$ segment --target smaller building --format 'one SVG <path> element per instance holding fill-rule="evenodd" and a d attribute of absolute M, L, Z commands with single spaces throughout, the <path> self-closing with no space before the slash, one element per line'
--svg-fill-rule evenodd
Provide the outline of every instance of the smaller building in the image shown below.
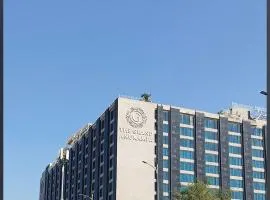
<path fill-rule="evenodd" d="M 62 148 L 59 153 L 59 155 L 55 161 L 47 166 L 45 170 L 42 174 L 42 176 L 40 180 L 40 191 L 39 200 L 56 200 L 54 199 L 60 200 L 64 200 L 65 187 L 64 186 L 67 162 L 69 157 L 69 153 L 68 149 L 64 149 Z"/>

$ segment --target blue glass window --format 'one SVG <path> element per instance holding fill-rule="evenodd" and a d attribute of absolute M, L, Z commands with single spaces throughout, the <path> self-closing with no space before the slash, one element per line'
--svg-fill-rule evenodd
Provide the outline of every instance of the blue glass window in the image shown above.
<path fill-rule="evenodd" d="M 194 136 L 194 132 L 193 128 L 180 127 L 180 135 L 193 137 Z"/>
<path fill-rule="evenodd" d="M 205 172 L 207 173 L 218 174 L 219 172 L 219 167 L 218 166 L 206 165 L 205 168 Z"/>
<path fill-rule="evenodd" d="M 243 176 L 242 169 L 238 169 L 230 168 L 230 175 L 233 176 L 238 176 L 242 177 Z"/>
<path fill-rule="evenodd" d="M 207 183 L 210 185 L 219 185 L 219 178 L 217 177 L 207 177 Z"/>
<path fill-rule="evenodd" d="M 184 162 L 181 161 L 180 164 L 180 170 L 193 171 L 194 171 L 194 163 Z"/>
<path fill-rule="evenodd" d="M 230 179 L 230 187 L 243 188 L 243 181 L 242 180 L 238 180 Z"/>
<path fill-rule="evenodd" d="M 263 141 L 259 139 L 252 138 L 252 145 L 254 146 L 258 146 L 262 147 L 263 145 Z"/>
<path fill-rule="evenodd" d="M 231 165 L 237 165 L 241 166 L 242 164 L 242 158 L 232 157 L 230 157 L 229 160 Z"/>
<path fill-rule="evenodd" d="M 258 182 L 254 182 L 253 185 L 254 189 L 257 190 L 265 190 L 265 183 Z"/>
<path fill-rule="evenodd" d="M 169 173 L 165 171 L 163 171 L 163 180 L 169 180 Z"/>
<path fill-rule="evenodd" d="M 206 128 L 218 129 L 217 128 L 217 120 L 215 119 L 206 118 L 204 122 Z"/>
<path fill-rule="evenodd" d="M 241 154 L 242 153 L 241 150 L 242 152 L 241 147 L 231 146 L 229 146 L 229 147 L 229 153 L 237 154 Z"/>
<path fill-rule="evenodd" d="M 181 186 L 180 191 L 186 191 L 188 187 L 186 186 Z"/>
<path fill-rule="evenodd" d="M 168 136 L 163 136 L 163 144 L 168 144 Z"/>
<path fill-rule="evenodd" d="M 216 151 L 218 151 L 218 144 L 217 143 L 213 143 L 205 142 L 205 150 Z"/>
<path fill-rule="evenodd" d="M 228 131 L 241 133 L 241 124 L 237 123 L 229 122 L 228 125 Z"/>
<path fill-rule="evenodd" d="M 180 182 L 191 182 L 189 183 L 194 182 L 194 175 L 188 174 L 180 174 Z"/>
<path fill-rule="evenodd" d="M 254 193 L 254 200 L 265 200 L 266 198 L 265 199 L 265 194 L 258 193 Z"/>
<path fill-rule="evenodd" d="M 219 162 L 218 157 L 218 155 L 212 154 L 205 154 L 205 161 L 208 162 Z"/>
<path fill-rule="evenodd" d="M 163 160 L 163 168 L 169 168 L 169 164 L 168 160 Z"/>
<path fill-rule="evenodd" d="M 169 192 L 169 185 L 164 183 L 163 184 L 163 192 Z"/>
<path fill-rule="evenodd" d="M 181 139 L 180 142 L 180 146 L 184 147 L 193 148 L 194 146 L 194 141 L 192 140 L 185 139 Z"/>
<path fill-rule="evenodd" d="M 229 142 L 234 143 L 241 144 L 241 137 L 240 136 L 230 135 L 229 136 Z"/>
<path fill-rule="evenodd" d="M 253 160 L 252 163 L 253 161 L 253 167 L 258 168 L 264 168 L 264 162 L 262 161 Z"/>
<path fill-rule="evenodd" d="M 184 114 L 180 114 L 180 123 L 189 125 L 193 125 L 193 116 L 192 115 Z"/>
<path fill-rule="evenodd" d="M 232 191 L 232 199 L 238 199 L 242 200 L 243 198 L 243 192 L 239 191 Z"/>
<path fill-rule="evenodd" d="M 264 156 L 264 154 L 263 150 L 253 149 L 252 152 L 252 156 L 257 157 L 263 158 Z"/>
<path fill-rule="evenodd" d="M 180 150 L 180 158 L 190 159 L 194 159 L 194 153 L 195 152 L 191 151 Z"/>
<path fill-rule="evenodd" d="M 168 156 L 169 155 L 169 151 L 168 148 L 163 148 L 163 156 Z"/>
<path fill-rule="evenodd" d="M 167 124 L 163 124 L 163 132 L 168 133 L 169 133 L 169 125 Z"/>
<path fill-rule="evenodd" d="M 252 135 L 257 136 L 263 137 L 261 136 L 263 136 L 263 132 L 261 128 L 252 127 Z"/>
<path fill-rule="evenodd" d="M 218 133 L 217 132 L 205 131 L 205 139 L 216 140 L 218 140 Z"/>
<path fill-rule="evenodd" d="M 253 178 L 261 179 L 265 179 L 265 174 L 266 173 L 262 172 L 253 171 Z"/>
<path fill-rule="evenodd" d="M 168 121 L 169 115 L 168 111 L 163 111 L 163 121 Z"/>

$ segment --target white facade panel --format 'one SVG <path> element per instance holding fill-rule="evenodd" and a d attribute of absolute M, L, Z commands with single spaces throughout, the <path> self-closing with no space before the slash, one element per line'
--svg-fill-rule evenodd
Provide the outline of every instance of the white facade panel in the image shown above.
<path fill-rule="evenodd" d="M 117 150 L 117 176 L 116 200 L 140 200 L 145 199 L 150 200 L 154 200 L 155 194 L 155 189 L 154 185 L 155 181 L 155 169 L 141 161 L 145 161 L 154 166 L 155 158 L 155 110 L 158 105 L 146 102 L 130 100 L 131 99 L 118 98 L 118 105 Z"/>

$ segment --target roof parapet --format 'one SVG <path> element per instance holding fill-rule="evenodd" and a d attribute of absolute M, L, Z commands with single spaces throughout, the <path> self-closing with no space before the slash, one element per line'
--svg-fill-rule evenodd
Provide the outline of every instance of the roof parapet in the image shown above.
<path fill-rule="evenodd" d="M 257 120 L 266 121 L 267 117 L 267 113 L 265 108 L 263 108 L 256 106 L 252 106 L 240 104 L 233 102 L 232 101 L 231 107 L 227 109 L 225 109 L 219 112 L 219 114 L 228 116 L 232 118 L 235 118 L 239 120 L 245 119 L 243 120 Z"/>
<path fill-rule="evenodd" d="M 118 97 L 123 98 L 134 100 L 138 100 L 141 101 L 141 98 L 132 96 L 124 95 L 118 95 Z"/>
<path fill-rule="evenodd" d="M 89 123 L 88 124 L 84 126 L 84 127 L 80 129 L 76 132 L 68 139 L 67 143 L 68 145 L 72 145 L 81 138 L 84 134 L 88 132 L 89 128 L 93 125 L 90 123 Z"/>

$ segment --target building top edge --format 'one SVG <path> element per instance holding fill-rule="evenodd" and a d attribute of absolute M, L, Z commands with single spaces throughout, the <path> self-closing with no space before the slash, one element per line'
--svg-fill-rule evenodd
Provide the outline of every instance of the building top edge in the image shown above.
<path fill-rule="evenodd" d="M 208 112 L 198 109 L 193 109 L 167 104 L 151 102 L 146 102 L 144 103 L 149 103 L 161 106 L 166 110 L 170 110 L 172 108 L 180 110 L 180 112 L 188 114 L 195 115 L 196 112 L 202 113 L 207 117 L 211 118 L 218 119 L 221 117 L 227 117 L 230 121 L 241 122 L 244 120 L 248 120 L 252 122 L 253 123 L 262 124 L 266 124 L 266 109 L 258 107 L 259 106 L 249 106 L 241 104 L 236 103 L 232 103 L 230 108 L 228 109 L 224 109 L 216 113 L 212 113 Z M 144 101 L 140 99 L 141 98 L 122 95 L 116 99 L 121 98 L 134 101 Z"/>
<path fill-rule="evenodd" d="M 90 123 L 87 123 L 87 124 L 74 133 L 68 140 L 67 143 L 67 145 L 71 145 L 71 146 L 77 141 L 84 135 L 88 132 L 89 128 L 94 124 Z"/>

